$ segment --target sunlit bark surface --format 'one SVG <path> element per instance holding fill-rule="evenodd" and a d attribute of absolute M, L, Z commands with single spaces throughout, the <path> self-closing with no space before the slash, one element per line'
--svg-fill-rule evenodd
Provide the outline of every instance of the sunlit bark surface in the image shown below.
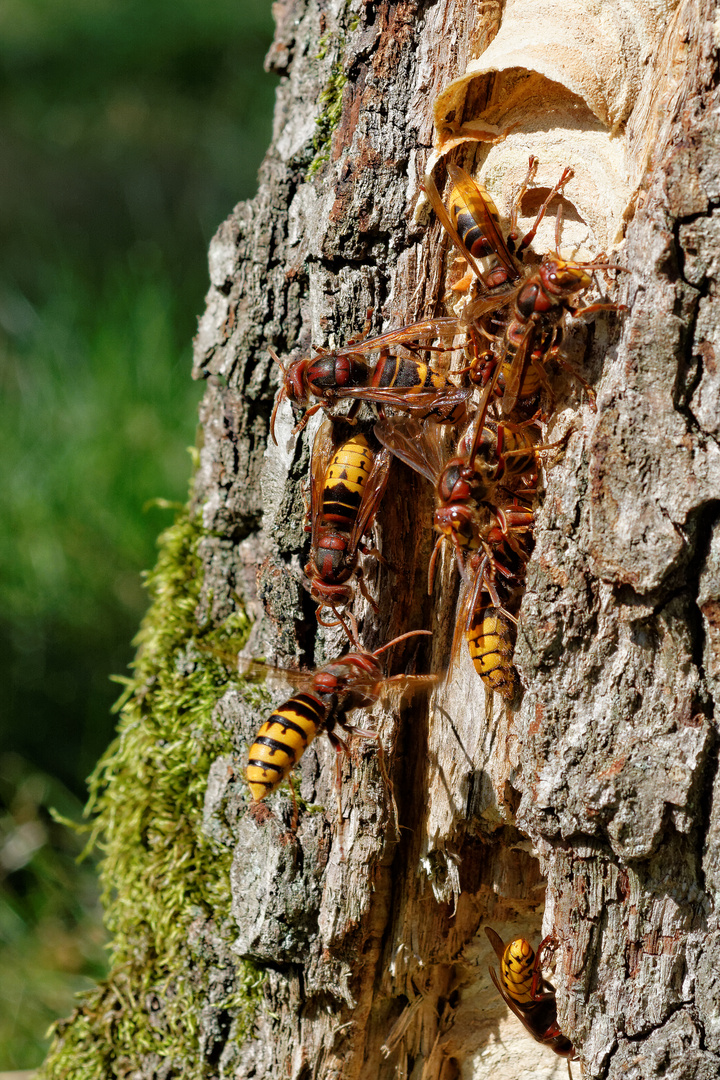
<path fill-rule="evenodd" d="M 546 471 L 516 657 L 525 693 L 515 710 L 487 694 L 463 649 L 430 698 L 392 699 L 358 722 L 378 728 L 398 810 L 399 832 L 374 744 L 359 740 L 344 767 L 339 822 L 333 749 L 320 737 L 300 763 L 302 810 L 294 833 L 288 792 L 272 796 L 265 820 L 249 812 L 243 785 L 219 762 L 208 795 L 208 830 L 224 814 L 237 842 L 232 882 L 238 953 L 266 969 L 265 1001 L 237 1077 L 441 1080 L 564 1076 L 566 1063 L 526 1036 L 489 981 L 486 923 L 506 938 L 554 932 L 559 943 L 554 974 L 561 1027 L 576 1045 L 588 1078 L 714 1078 L 720 1075 L 720 939 L 715 903 L 720 885 L 720 791 L 714 699 L 720 685 L 720 486 L 717 263 L 719 247 L 720 143 L 713 4 L 585 5 L 578 48 L 568 27 L 545 37 L 566 43 L 565 57 L 540 70 L 553 107 L 541 112 L 532 39 L 515 63 L 538 93 L 528 93 L 525 156 L 557 129 L 565 132 L 557 154 L 571 153 L 572 130 L 589 131 L 624 168 L 622 198 L 598 182 L 593 236 L 612 219 L 623 239 L 618 299 L 629 311 L 600 317 L 569 337 L 598 398 L 594 412 L 574 380 L 554 376 L 557 404 L 547 440 L 568 439 Z M 315 421 L 295 440 L 289 405 L 278 414 L 278 448 L 269 443 L 268 426 L 279 374 L 267 346 L 286 360 L 358 335 L 372 307 L 374 331 L 444 311 L 447 244 L 429 214 L 413 220 L 419 184 L 435 142 L 433 102 L 502 32 L 500 4 L 286 2 L 276 3 L 277 35 L 267 63 L 281 75 L 274 134 L 254 201 L 239 205 L 212 241 L 210 293 L 196 342 L 195 375 L 208 381 L 201 416 L 205 436 L 195 502 L 207 529 L 203 618 L 220 622 L 240 599 L 258 616 L 249 653 L 283 666 L 310 668 L 344 648 L 342 633 L 320 633 L 301 579 L 307 552 L 303 498 Z M 408 629 L 431 628 L 431 645 L 407 643 L 390 657 L 393 671 L 446 671 L 458 596 L 451 559 L 443 565 L 432 600 L 426 593 L 433 500 L 429 485 L 396 462 L 375 531 L 387 565 L 366 560 L 368 587 L 380 602 L 377 616 L 360 597 L 354 608 L 364 646 L 371 649 Z M 523 95 L 488 72 L 462 84 L 453 123 L 486 118 L 499 130 L 524 116 Z M 235 732 L 239 762 L 264 717 L 255 693 L 231 686 L 217 716 Z M 333 94 L 341 106 L 324 164 L 307 175 L 320 146 L 318 121 Z M 517 1 L 503 15 L 531 28 L 542 7 Z M 577 190 L 588 192 L 593 150 Z"/>

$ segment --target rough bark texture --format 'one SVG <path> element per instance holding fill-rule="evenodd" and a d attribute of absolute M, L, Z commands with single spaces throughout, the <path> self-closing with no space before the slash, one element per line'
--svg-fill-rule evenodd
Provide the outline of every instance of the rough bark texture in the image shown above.
<path fill-rule="evenodd" d="M 208 789 L 207 828 L 220 829 L 223 812 L 234 828 L 233 904 L 238 953 L 266 969 L 265 1001 L 234 1077 L 437 1079 L 564 1075 L 565 1063 L 526 1037 L 489 982 L 485 923 L 507 937 L 554 931 L 560 944 L 555 972 L 561 1027 L 577 1046 L 587 1077 L 707 1078 L 720 1076 L 720 931 L 716 909 L 720 887 L 720 791 L 714 699 L 720 685 L 719 375 L 720 303 L 716 295 L 720 230 L 720 143 L 713 4 L 688 2 L 667 16 L 661 51 L 642 60 L 656 81 L 642 108 L 617 128 L 641 180 L 627 227 L 621 295 L 629 313 L 595 322 L 588 334 L 586 368 L 597 392 L 597 413 L 580 406 L 575 385 L 560 379 L 554 436 L 571 430 L 564 455 L 547 471 L 516 656 L 525 691 L 515 712 L 489 697 L 464 654 L 431 698 L 374 710 L 398 807 L 399 835 L 373 745 L 361 741 L 344 767 L 339 828 L 332 749 L 320 737 L 301 761 L 301 796 L 325 811 L 302 810 L 296 833 L 289 832 L 291 802 L 284 792 L 269 800 L 274 815 L 260 821 L 220 761 Z M 413 224 L 412 209 L 433 139 L 432 101 L 494 37 L 501 5 L 452 0 L 368 4 L 283 0 L 275 5 L 278 30 L 268 64 L 281 75 L 274 134 L 255 201 L 240 205 L 219 231 L 210 250 L 211 289 L 196 343 L 196 376 L 208 379 L 202 414 L 204 445 L 194 500 L 206 528 L 202 617 L 219 623 L 241 599 L 258 618 L 250 651 L 282 665 L 312 666 L 343 649 L 338 633 L 319 633 L 300 579 L 307 551 L 301 483 L 307 479 L 313 425 L 294 442 L 289 407 L 279 414 L 279 448 L 268 447 L 268 423 L 279 375 L 266 346 L 287 358 L 358 335 L 371 306 L 376 330 L 443 310 L 445 249 L 439 229 Z M 367 568 L 380 611 L 356 604 L 363 644 L 371 649 L 407 629 L 433 627 L 432 647 L 409 645 L 391 660 L 395 671 L 446 669 L 457 595 L 449 560 L 431 602 L 425 592 L 432 500 L 428 486 L 399 465 L 394 470 L 375 531 L 388 565 Z M 263 718 L 251 695 L 230 687 L 217 713 L 243 753 Z M 341 103 L 327 162 L 307 178 L 318 144 L 318 115 L 330 110 Z"/>

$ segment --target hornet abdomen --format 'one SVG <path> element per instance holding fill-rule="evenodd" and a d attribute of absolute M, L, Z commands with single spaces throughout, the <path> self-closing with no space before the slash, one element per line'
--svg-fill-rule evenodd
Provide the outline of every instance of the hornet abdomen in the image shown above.
<path fill-rule="evenodd" d="M 465 635 L 471 659 L 476 670 L 488 688 L 500 694 L 508 700 L 512 700 L 518 691 L 519 683 L 517 672 L 512 662 L 516 635 L 516 626 L 500 608 L 484 605 L 475 609 L 471 616 Z"/>
<path fill-rule="evenodd" d="M 531 994 L 535 953 L 527 940 L 519 936 L 508 943 L 505 949 L 501 963 L 501 977 L 506 990 L 516 1003 L 523 1005 L 536 1003 Z"/>
<path fill-rule="evenodd" d="M 357 518 L 366 484 L 373 464 L 374 455 L 365 436 L 360 433 L 342 444 L 332 458 L 327 470 L 323 492 L 322 507 L 322 515 L 323 523 L 330 522 L 349 532 Z"/>
<path fill-rule="evenodd" d="M 263 723 L 249 752 L 246 778 L 255 801 L 262 800 L 273 791 L 285 780 L 300 757 L 325 724 L 332 706 L 331 702 L 324 702 L 320 696 L 306 692 L 300 692 L 280 707 Z"/>

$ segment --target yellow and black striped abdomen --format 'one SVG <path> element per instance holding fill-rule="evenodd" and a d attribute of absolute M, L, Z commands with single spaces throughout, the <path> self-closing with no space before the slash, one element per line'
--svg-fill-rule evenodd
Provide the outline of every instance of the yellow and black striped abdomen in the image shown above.
<path fill-rule="evenodd" d="M 512 663 L 516 633 L 515 625 L 500 609 L 493 606 L 483 606 L 474 610 L 465 634 L 471 659 L 477 672 L 488 687 L 509 700 L 513 699 L 519 687 L 518 675 Z"/>
<path fill-rule="evenodd" d="M 319 697 L 309 693 L 299 693 L 275 711 L 261 727 L 249 752 L 246 778 L 254 800 L 259 801 L 272 792 L 286 778 L 309 744 L 327 721 L 328 708 Z"/>
<path fill-rule="evenodd" d="M 507 945 L 501 963 L 501 973 L 503 984 L 509 996 L 520 1005 L 533 1004 L 531 990 L 535 952 L 525 938 L 516 938 Z"/>
<path fill-rule="evenodd" d="M 360 433 L 342 444 L 333 457 L 327 469 L 324 486 L 322 516 L 324 521 L 336 523 L 343 530 L 350 531 L 358 515 L 367 479 L 373 464 L 374 455 L 365 436 Z"/>
<path fill-rule="evenodd" d="M 386 356 L 380 360 L 374 373 L 371 385 L 378 388 L 399 390 L 405 394 L 412 393 L 419 393 L 433 389 L 441 389 L 447 387 L 447 381 L 444 375 L 433 371 L 427 363 L 414 359 L 405 358 L 398 356 Z"/>
<path fill-rule="evenodd" d="M 512 431 L 506 428 L 504 432 L 504 443 L 503 452 L 507 454 L 512 451 L 505 461 L 505 467 L 507 472 L 517 476 L 534 473 L 537 468 L 537 456 L 534 450 L 534 446 L 540 439 L 540 431 L 535 425 L 518 431 Z M 520 397 L 529 396 L 521 393 Z M 527 453 L 520 453 L 526 449 Z"/>
<path fill-rule="evenodd" d="M 452 189 L 448 206 L 450 218 L 466 248 L 477 260 L 496 253 L 492 242 L 488 237 L 484 222 L 487 215 L 493 219 L 498 232 L 501 231 L 500 216 L 494 203 L 483 186 L 475 180 L 475 185 L 478 189 L 479 198 L 472 199 L 467 192 L 461 192 L 456 186 Z"/>
<path fill-rule="evenodd" d="M 542 384 L 542 369 L 540 363 L 532 359 L 527 365 L 522 377 L 517 393 L 517 399 L 523 401 L 532 398 L 540 391 Z M 504 377 L 507 381 L 509 365 L 504 363 L 502 370 Z"/>

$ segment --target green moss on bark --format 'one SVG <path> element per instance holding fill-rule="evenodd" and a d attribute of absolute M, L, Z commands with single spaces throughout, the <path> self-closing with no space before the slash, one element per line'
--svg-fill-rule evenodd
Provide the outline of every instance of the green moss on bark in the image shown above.
<path fill-rule="evenodd" d="M 341 118 L 343 93 L 347 80 L 341 61 L 337 61 L 332 67 L 329 80 L 319 98 L 321 112 L 316 121 L 316 129 L 313 141 L 314 158 L 308 169 L 308 180 L 313 177 L 330 157 L 332 135 Z M 326 45 L 317 56 L 324 56 Z"/>
<path fill-rule="evenodd" d="M 209 765 L 220 755 L 233 752 L 228 732 L 212 720 L 213 707 L 227 688 L 228 674 L 220 655 L 242 647 L 250 627 L 245 612 L 237 612 L 219 628 L 200 628 L 195 617 L 202 577 L 198 545 L 204 534 L 198 521 L 184 512 L 161 537 L 159 560 L 146 581 L 152 602 L 137 639 L 138 655 L 120 703 L 118 736 L 96 768 L 90 783 L 91 842 L 102 851 L 101 869 L 107 925 L 112 937 L 111 970 L 107 980 L 85 995 L 72 1017 L 56 1025 L 52 1047 L 40 1075 L 49 1080 L 90 1080 L 152 1074 L 154 1062 L 172 1060 L 184 1077 L 203 1077 L 218 1070 L 209 1063 L 225 1042 L 241 1043 L 251 1023 L 262 977 L 228 952 L 233 930 L 229 921 L 231 848 L 206 837 L 201 826 Z M 219 1037 L 207 1036 L 213 1025 Z"/>

